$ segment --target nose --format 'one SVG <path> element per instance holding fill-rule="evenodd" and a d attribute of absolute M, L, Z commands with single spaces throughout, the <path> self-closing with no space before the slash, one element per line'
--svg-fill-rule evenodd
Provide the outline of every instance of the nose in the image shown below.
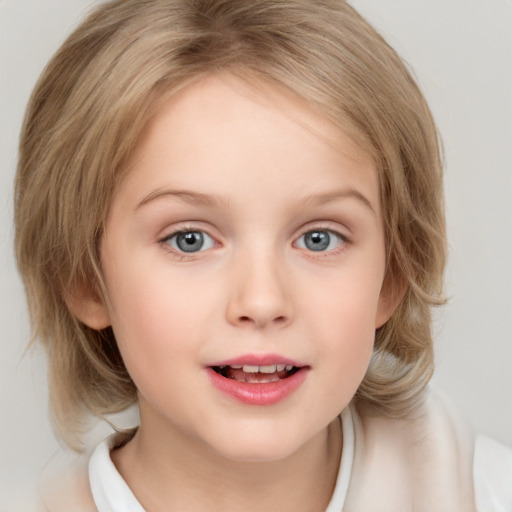
<path fill-rule="evenodd" d="M 228 301 L 226 313 L 227 319 L 230 324 L 240 327 L 251 327 L 259 329 L 263 329 L 271 327 L 285 327 L 292 319 L 292 305 L 289 294 L 291 284 L 285 273 L 282 263 L 274 254 L 259 254 L 249 258 L 241 258 L 241 261 L 232 267 L 232 283 L 231 294 Z"/>

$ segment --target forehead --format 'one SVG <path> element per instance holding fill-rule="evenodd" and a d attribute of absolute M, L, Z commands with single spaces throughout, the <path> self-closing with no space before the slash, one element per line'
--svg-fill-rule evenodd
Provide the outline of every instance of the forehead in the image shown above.
<path fill-rule="evenodd" d="M 142 132 L 139 147 L 143 146 L 149 137 L 154 137 L 155 133 L 165 120 L 169 122 L 171 117 L 182 124 L 183 129 L 200 118 L 205 122 L 213 118 L 219 127 L 223 124 L 232 125 L 233 119 L 227 119 L 231 110 L 236 109 L 238 119 L 250 118 L 255 114 L 262 115 L 293 133 L 298 132 L 300 128 L 341 152 L 344 156 L 364 165 L 370 163 L 372 148 L 362 147 L 349 137 L 345 128 L 331 120 L 306 100 L 286 87 L 265 81 L 249 71 L 247 77 L 243 78 L 229 72 L 220 73 L 200 75 L 191 81 L 184 84 L 169 95 L 163 94 L 157 103 L 156 115 Z M 218 116 L 219 109 L 225 109 L 227 116 Z"/>
<path fill-rule="evenodd" d="M 167 186 L 170 179 L 176 187 L 188 184 L 193 174 L 200 178 L 198 185 L 204 191 L 220 190 L 228 179 L 231 183 L 245 180 L 249 186 L 251 175 L 257 177 L 257 182 L 269 180 L 300 192 L 315 192 L 312 187 L 323 193 L 333 184 L 332 176 L 322 170 L 340 168 L 339 176 L 351 176 L 355 184 L 370 193 L 372 201 L 378 206 L 379 198 L 376 171 L 373 161 L 346 133 L 302 99 L 283 88 L 260 81 L 249 83 L 227 74 L 203 76 L 159 102 L 156 114 L 143 132 L 126 177 L 129 182 L 138 182 L 137 187 L 141 193 L 150 185 L 154 188 Z M 253 193 L 257 191 L 259 183 L 254 183 Z"/>

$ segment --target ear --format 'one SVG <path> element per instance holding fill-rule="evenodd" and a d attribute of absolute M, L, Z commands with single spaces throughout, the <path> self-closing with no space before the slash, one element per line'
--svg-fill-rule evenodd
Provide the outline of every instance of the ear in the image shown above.
<path fill-rule="evenodd" d="M 399 281 L 390 277 L 388 273 L 385 278 L 382 286 L 379 298 L 377 312 L 375 322 L 375 328 L 377 329 L 383 326 L 390 318 L 403 298 L 408 288 L 406 283 L 401 280 Z"/>
<path fill-rule="evenodd" d="M 99 330 L 103 329 L 111 325 L 110 317 L 107 306 L 99 293 L 84 283 L 73 285 L 73 289 L 70 292 L 65 294 L 64 300 L 71 313 L 80 321 L 92 329 Z"/>

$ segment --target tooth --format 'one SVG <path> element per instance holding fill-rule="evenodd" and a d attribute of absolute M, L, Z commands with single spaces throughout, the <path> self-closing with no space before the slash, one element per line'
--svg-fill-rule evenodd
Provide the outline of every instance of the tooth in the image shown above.
<path fill-rule="evenodd" d="M 277 372 L 280 372 L 284 370 L 285 369 L 285 365 L 283 364 L 278 364 L 280 365 L 276 365 L 276 368 Z"/>
<path fill-rule="evenodd" d="M 285 367 L 287 371 L 288 371 L 292 370 L 293 366 L 294 365 L 286 365 L 286 367 Z"/>
<path fill-rule="evenodd" d="M 242 369 L 242 365 L 231 365 L 229 366 L 233 369 Z"/>
<path fill-rule="evenodd" d="M 271 374 L 276 372 L 276 365 L 268 365 L 264 366 L 260 366 L 259 368 L 259 372 L 267 374 Z"/>
<path fill-rule="evenodd" d="M 259 366 L 247 365 L 243 365 L 243 371 L 246 373 L 258 373 L 259 369 Z"/>
<path fill-rule="evenodd" d="M 278 376 L 274 373 L 275 374 L 270 374 L 262 380 L 259 382 L 264 383 L 276 382 L 280 380 Z"/>
<path fill-rule="evenodd" d="M 220 365 L 219 367 L 220 369 L 224 369 L 228 366 L 226 365 Z"/>

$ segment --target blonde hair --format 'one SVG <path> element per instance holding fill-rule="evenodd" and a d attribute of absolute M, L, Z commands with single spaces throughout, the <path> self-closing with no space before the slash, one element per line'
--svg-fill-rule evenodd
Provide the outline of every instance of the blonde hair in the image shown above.
<path fill-rule="evenodd" d="M 407 290 L 390 320 L 377 331 L 371 364 L 356 396 L 358 401 L 390 416 L 400 416 L 415 408 L 432 373 L 433 361 L 430 306 L 442 303 L 442 283 L 445 260 L 445 235 L 441 166 L 437 133 L 427 103 L 398 55 L 352 7 L 341 0 L 115 0 L 98 7 L 68 38 L 44 71 L 32 95 L 22 130 L 15 202 L 16 248 L 19 268 L 26 287 L 34 338 L 40 339 L 48 352 L 51 407 L 58 431 L 72 447 L 79 447 L 81 421 L 89 414 L 100 416 L 123 410 L 136 400 L 136 389 L 124 365 L 111 329 L 96 331 L 79 322 L 66 306 L 66 296 L 80 283 L 101 296 L 103 288 L 98 247 L 113 194 L 137 144 L 141 131 L 154 113 L 159 100 L 201 74 L 226 71 L 243 78 L 248 74 L 291 90 L 336 123 L 373 157 L 378 166 L 387 246 L 386 284 L 393 293 Z"/>

